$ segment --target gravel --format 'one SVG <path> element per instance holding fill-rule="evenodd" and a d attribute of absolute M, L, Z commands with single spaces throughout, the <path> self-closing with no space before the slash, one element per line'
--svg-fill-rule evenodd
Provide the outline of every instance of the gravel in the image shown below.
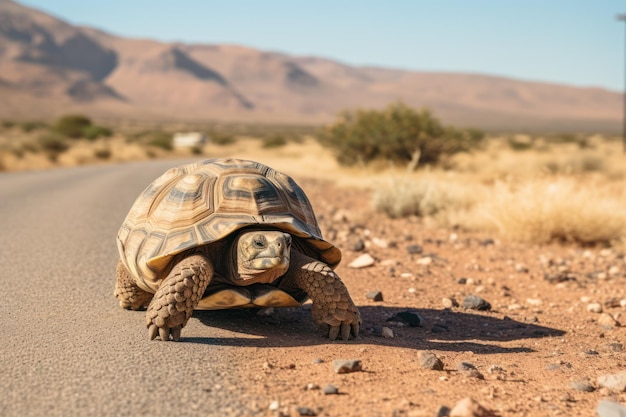
<path fill-rule="evenodd" d="M 482 311 L 487 311 L 491 310 L 491 304 L 482 298 L 476 295 L 471 294 L 466 297 L 463 302 L 463 308 L 468 309 Z"/>
<path fill-rule="evenodd" d="M 350 360 L 343 359 L 333 360 L 332 366 L 335 373 L 339 374 L 346 373 L 357 372 L 362 370 L 362 365 L 361 360 L 357 359 L 348 359 Z"/>
<path fill-rule="evenodd" d="M 444 364 L 436 355 L 431 352 L 425 351 L 421 351 L 419 354 L 419 358 L 420 364 L 423 368 L 431 370 L 438 370 L 440 371 L 444 369 Z"/>

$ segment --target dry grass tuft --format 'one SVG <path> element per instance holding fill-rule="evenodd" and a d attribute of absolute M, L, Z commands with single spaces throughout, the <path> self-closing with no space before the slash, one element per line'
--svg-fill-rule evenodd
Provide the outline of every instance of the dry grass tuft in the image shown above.
<path fill-rule="evenodd" d="M 508 183 L 497 183 L 493 188 L 490 198 L 480 204 L 477 212 L 484 214 L 487 220 L 491 222 L 504 237 L 520 241 L 535 243 L 545 243 L 553 241 L 573 242 L 583 244 L 614 243 L 626 241 L 626 195 L 623 189 L 595 181 L 581 183 L 580 179 L 564 177 L 529 180 L 518 184 Z"/>

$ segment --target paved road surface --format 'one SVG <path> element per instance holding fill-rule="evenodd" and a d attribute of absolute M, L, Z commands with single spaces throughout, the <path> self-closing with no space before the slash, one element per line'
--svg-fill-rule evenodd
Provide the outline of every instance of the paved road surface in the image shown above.
<path fill-rule="evenodd" d="M 117 261 L 115 238 L 118 228 L 136 196 L 158 175 L 178 162 L 159 161 L 153 162 L 53 170 L 38 172 L 0 174 L 0 284 L 3 294 L 0 304 L 0 416 L 124 416 L 249 415 L 250 398 L 228 396 L 232 391 L 218 386 L 231 387 L 241 380 L 229 358 L 231 347 L 201 343 L 174 343 L 148 342 L 143 312 L 122 311 L 113 295 L 115 266 Z M 193 319 L 186 328 L 184 337 L 206 335 L 207 327 Z"/>

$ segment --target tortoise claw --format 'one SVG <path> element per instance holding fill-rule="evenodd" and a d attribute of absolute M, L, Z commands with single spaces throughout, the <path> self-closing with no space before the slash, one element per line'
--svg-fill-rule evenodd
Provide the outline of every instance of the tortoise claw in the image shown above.
<path fill-rule="evenodd" d="M 159 335 L 162 341 L 169 341 L 169 329 L 164 327 L 161 327 L 158 329 Z"/>
<path fill-rule="evenodd" d="M 351 331 L 351 327 L 350 323 L 344 322 L 342 322 L 341 326 L 341 330 L 340 332 L 342 340 L 347 341 L 345 340 L 349 340 Z"/>
<path fill-rule="evenodd" d="M 339 326 L 331 326 L 328 335 L 329 340 L 336 340 L 339 334 L 340 329 Z"/>
<path fill-rule="evenodd" d="M 156 337 L 158 333 L 158 329 L 156 325 L 152 324 L 151 324 L 148 329 L 149 336 L 149 340 L 154 340 Z"/>

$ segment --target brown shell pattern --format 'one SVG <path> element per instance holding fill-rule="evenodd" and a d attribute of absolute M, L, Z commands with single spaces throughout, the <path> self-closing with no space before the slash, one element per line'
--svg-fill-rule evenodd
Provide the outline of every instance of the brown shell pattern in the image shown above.
<path fill-rule="evenodd" d="M 252 225 L 268 225 L 302 238 L 314 253 L 319 254 L 318 259 L 334 267 L 341 261 L 341 253 L 334 245 L 323 240 L 308 198 L 292 178 L 265 165 L 252 161 L 233 159 L 214 159 L 170 169 L 150 184 L 136 200 L 118 232 L 117 242 L 121 258 L 140 286 L 149 291 L 156 291 L 160 274 L 176 254 L 201 245 L 208 245 L 225 237 L 237 230 Z"/>

